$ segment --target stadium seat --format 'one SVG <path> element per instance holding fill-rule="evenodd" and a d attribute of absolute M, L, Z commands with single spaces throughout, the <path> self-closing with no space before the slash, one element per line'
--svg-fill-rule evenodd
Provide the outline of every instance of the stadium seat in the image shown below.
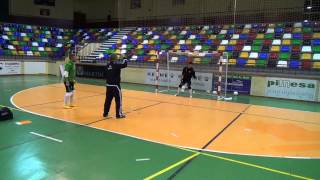
<path fill-rule="evenodd" d="M 301 65 L 301 62 L 298 60 L 293 60 L 293 59 L 289 61 L 289 68 L 292 69 L 299 69 Z"/>
<path fill-rule="evenodd" d="M 244 67 L 246 65 L 247 61 L 247 60 L 243 58 L 239 58 L 238 60 L 237 58 L 236 65 L 239 67 Z"/>
<path fill-rule="evenodd" d="M 288 65 L 287 61 L 280 60 L 279 62 L 278 60 L 277 67 L 280 68 L 287 68 L 288 66 Z"/>
<path fill-rule="evenodd" d="M 320 69 L 320 62 L 314 62 L 312 66 L 312 69 Z"/>

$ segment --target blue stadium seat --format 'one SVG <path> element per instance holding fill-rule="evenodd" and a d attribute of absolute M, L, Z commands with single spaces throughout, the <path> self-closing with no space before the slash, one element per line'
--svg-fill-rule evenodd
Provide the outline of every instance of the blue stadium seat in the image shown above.
<path fill-rule="evenodd" d="M 294 33 L 293 35 L 293 39 L 302 39 L 303 36 L 302 33 Z"/>
<path fill-rule="evenodd" d="M 279 51 L 284 52 L 289 52 L 290 50 L 290 46 L 284 45 L 286 46 L 281 46 L 281 50 Z"/>
<path fill-rule="evenodd" d="M 236 65 L 239 67 L 244 67 L 246 65 L 247 61 L 247 60 L 243 58 L 238 58 L 240 59 L 237 59 Z"/>
<path fill-rule="evenodd" d="M 299 60 L 290 60 L 289 63 L 289 68 L 292 69 L 299 69 L 300 68 L 300 64 L 301 64 Z"/>
<path fill-rule="evenodd" d="M 314 39 L 313 41 L 312 39 L 312 44 L 315 45 L 320 45 L 320 39 Z"/>
<path fill-rule="evenodd" d="M 268 53 L 262 52 L 260 53 L 259 54 L 259 59 L 268 59 Z"/>

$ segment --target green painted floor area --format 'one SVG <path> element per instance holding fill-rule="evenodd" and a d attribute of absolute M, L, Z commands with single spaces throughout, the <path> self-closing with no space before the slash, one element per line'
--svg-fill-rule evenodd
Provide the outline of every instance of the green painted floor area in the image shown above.
<path fill-rule="evenodd" d="M 0 179 L 7 180 L 36 179 L 75 179 L 79 180 L 100 179 L 114 180 L 131 179 L 142 179 L 155 173 L 190 156 L 191 152 L 159 144 L 144 141 L 108 132 L 73 124 L 14 110 L 15 117 L 13 121 L 0 122 Z M 296 179 L 291 176 L 268 171 L 262 169 L 203 155 L 199 155 L 174 178 L 186 180 L 205 179 Z M 320 160 L 302 159 L 288 159 L 244 156 L 215 153 L 209 153 L 214 155 L 269 168 L 279 171 L 316 179 L 320 179 Z M 17 92 L 31 87 L 61 82 L 59 78 L 52 76 L 0 76 L 0 105 L 11 106 L 10 97 Z M 312 103 L 263 98 L 244 96 L 239 96 L 233 101 L 244 103 L 320 112 L 320 107 Z M 131 84 L 122 84 L 122 88 L 154 92 L 154 87 Z M 154 179 L 168 179 L 181 165 L 160 175 Z M 79 79 L 79 82 L 100 85 L 104 85 L 104 80 Z M 64 142 L 56 142 L 33 135 L 29 132 L 33 132 L 53 137 Z M 14 123 L 21 120 L 32 120 L 32 124 L 20 126 Z M 206 98 L 205 96 L 195 95 L 194 97 Z M 135 161 L 138 159 L 150 159 L 145 161 Z"/>

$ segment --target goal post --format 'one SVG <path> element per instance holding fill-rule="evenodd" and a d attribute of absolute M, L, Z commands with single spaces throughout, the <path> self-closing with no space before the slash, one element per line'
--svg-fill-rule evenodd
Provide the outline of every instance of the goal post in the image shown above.
<path fill-rule="evenodd" d="M 181 81 L 182 75 L 182 70 L 189 62 L 193 62 L 192 67 L 195 69 L 197 78 L 192 80 L 192 85 L 193 93 L 197 96 L 209 96 L 213 98 L 218 98 L 217 94 L 212 93 L 215 91 L 213 84 L 214 72 L 214 67 L 218 66 L 217 62 L 222 58 L 220 54 L 216 51 L 208 52 L 202 52 L 180 51 L 168 51 L 164 52 L 159 51 L 158 54 L 158 59 L 162 59 L 156 63 L 156 72 L 155 85 L 156 89 L 155 92 L 160 93 L 164 93 L 175 94 Z M 182 94 L 184 93 L 181 93 L 182 96 L 186 95 L 186 97 L 189 93 Z M 183 92 L 183 88 L 181 89 Z"/>

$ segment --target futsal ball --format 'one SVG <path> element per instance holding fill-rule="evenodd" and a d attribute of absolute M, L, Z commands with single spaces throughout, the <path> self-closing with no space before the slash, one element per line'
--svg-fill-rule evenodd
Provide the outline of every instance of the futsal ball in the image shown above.
<path fill-rule="evenodd" d="M 181 91 L 182 92 L 184 92 L 186 87 L 184 86 L 182 86 Z"/>
<path fill-rule="evenodd" d="M 216 96 L 217 92 L 218 91 L 213 91 L 213 95 L 214 93 Z"/>
<path fill-rule="evenodd" d="M 238 92 L 236 91 L 235 90 L 233 94 L 236 96 L 238 95 Z"/>

